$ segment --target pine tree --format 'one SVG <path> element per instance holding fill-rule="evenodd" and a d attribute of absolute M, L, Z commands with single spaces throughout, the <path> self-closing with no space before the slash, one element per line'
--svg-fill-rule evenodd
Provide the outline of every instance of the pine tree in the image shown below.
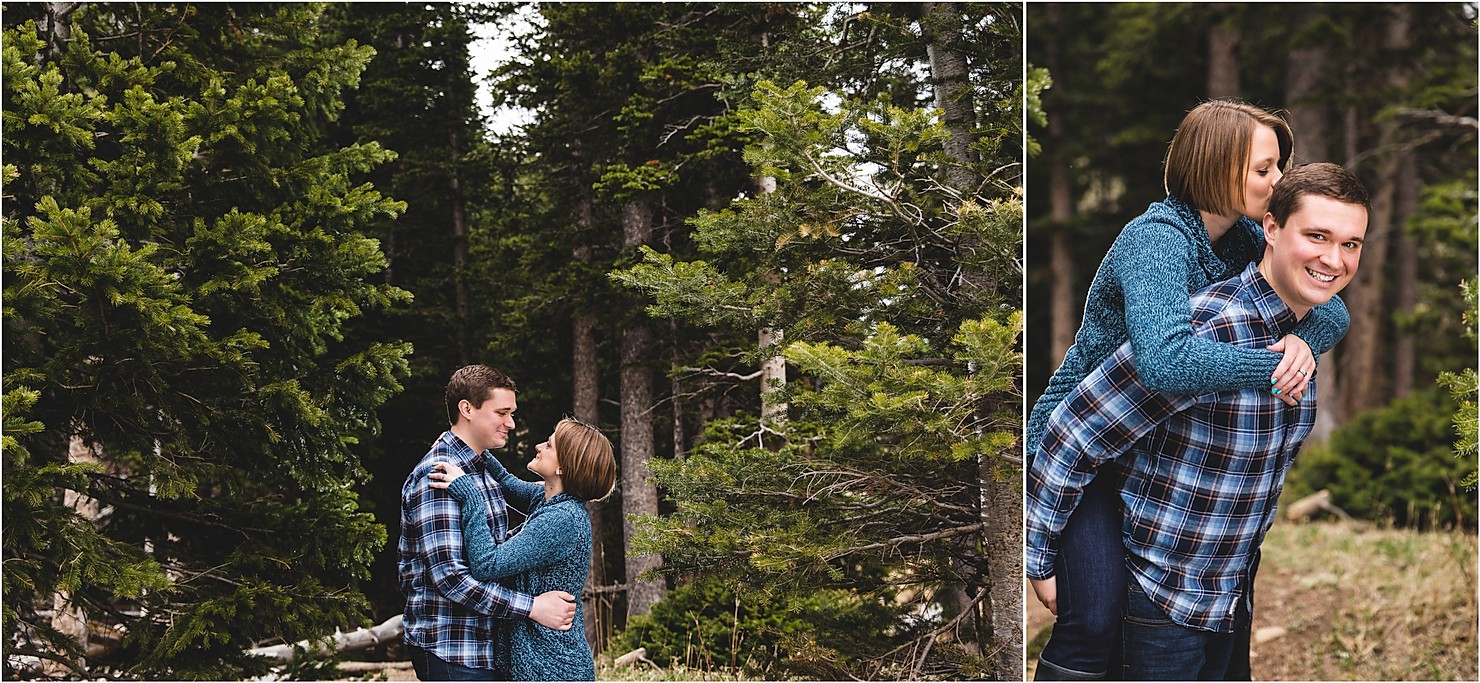
<path fill-rule="evenodd" d="M 972 132 L 978 161 L 968 166 L 980 182 L 964 194 L 957 175 L 962 160 L 945 151 L 952 132 L 925 107 L 893 105 L 888 97 L 852 99 L 820 86 L 760 84 L 733 124 L 753 138 L 745 153 L 757 176 L 775 178 L 776 191 L 739 199 L 692 222 L 701 259 L 684 260 L 647 248 L 644 262 L 615 276 L 654 297 L 648 313 L 718 329 L 786 329 L 785 357 L 802 377 L 789 379 L 783 397 L 790 411 L 783 434 L 746 412 L 708 422 L 704 438 L 684 459 L 653 465 L 677 508 L 671 516 L 649 518 L 643 547 L 662 551 L 670 572 L 724 576 L 756 590 L 803 594 L 834 587 L 892 612 L 873 632 L 818 633 L 808 642 L 793 643 L 788 654 L 795 669 L 824 677 L 1020 676 L 984 653 L 995 616 L 986 608 L 991 580 L 1010 581 L 1020 589 L 1020 575 L 991 577 L 986 549 L 987 525 L 1020 528 L 1020 520 L 982 519 L 981 456 L 992 476 L 1017 481 L 1017 255 L 1021 209 L 1014 181 L 1020 138 L 1018 104 L 1013 79 L 985 79 L 972 80 L 982 120 Z M 990 20 L 972 13 L 974 27 L 997 22 L 998 40 L 1014 42 L 1010 7 Z M 987 273 L 999 287 L 964 287 Z M 962 587 L 964 605 L 949 596 L 951 586 Z M 755 348 L 747 357 L 758 363 L 769 350 Z M 881 17 L 879 21 L 903 26 L 899 17 Z"/>
<path fill-rule="evenodd" d="M 246 657 L 243 650 L 264 640 L 316 638 L 361 621 L 366 603 L 357 586 L 387 535 L 360 507 L 352 486 L 366 477 L 356 446 L 377 431 L 374 409 L 401 387 L 410 346 L 390 340 L 345 343 L 345 322 L 407 301 L 404 291 L 367 281 L 386 266 L 378 243 L 362 233 L 368 223 L 400 213 L 403 205 L 352 179 L 394 157 L 374 143 L 334 147 L 323 138 L 373 51 L 358 44 L 321 42 L 318 5 L 208 5 L 121 6 L 25 7 L 41 17 L 25 20 L 7 6 L 4 40 L 4 409 L 4 623 L 7 678 L 39 668 L 75 678 L 105 675 L 219 679 L 262 674 L 267 664 Z"/>

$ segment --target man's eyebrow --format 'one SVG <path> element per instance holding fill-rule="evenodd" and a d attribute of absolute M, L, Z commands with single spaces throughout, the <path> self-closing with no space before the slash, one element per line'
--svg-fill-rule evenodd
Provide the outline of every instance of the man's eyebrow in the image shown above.
<path fill-rule="evenodd" d="M 1344 239 L 1336 237 L 1336 233 L 1333 229 L 1320 226 L 1308 226 L 1303 229 L 1308 233 L 1319 233 L 1343 241 L 1351 241 L 1361 243 L 1365 243 L 1364 237 L 1358 237 L 1354 236 L 1345 238 Z"/>

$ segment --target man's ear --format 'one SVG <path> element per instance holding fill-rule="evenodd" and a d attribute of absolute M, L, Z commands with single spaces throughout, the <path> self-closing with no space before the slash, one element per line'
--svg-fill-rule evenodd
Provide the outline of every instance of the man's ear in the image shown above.
<path fill-rule="evenodd" d="M 473 409 L 471 402 L 465 399 L 461 399 L 458 404 L 458 414 L 464 419 L 471 420 Z"/>
<path fill-rule="evenodd" d="M 1275 218 L 1272 213 L 1266 212 L 1263 221 L 1264 236 L 1267 244 L 1269 242 L 1273 232 L 1277 231 L 1281 228 L 1277 223 Z"/>

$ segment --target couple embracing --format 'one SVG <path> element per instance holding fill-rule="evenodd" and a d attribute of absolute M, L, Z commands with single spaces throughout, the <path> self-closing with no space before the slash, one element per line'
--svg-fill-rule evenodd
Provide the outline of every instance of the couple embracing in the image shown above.
<path fill-rule="evenodd" d="M 1249 680 L 1249 637 L 1260 546 L 1271 525 L 1286 473 L 1315 420 L 1317 358 L 1345 335 L 1349 316 L 1336 294 L 1350 281 L 1358 265 L 1367 227 L 1369 199 L 1359 181 L 1339 165 L 1320 163 L 1290 168 L 1294 135 L 1283 119 L 1242 101 L 1215 99 L 1191 110 L 1173 136 L 1165 161 L 1166 197 L 1127 225 L 1110 248 L 1090 287 L 1081 330 L 1031 414 L 1024 434 L 1030 453 L 1025 502 L 1025 569 L 1036 595 L 1058 618 L 1039 660 L 1037 680 Z"/>
<path fill-rule="evenodd" d="M 449 426 L 408 476 L 401 493 L 401 537 L 398 549 L 398 575 L 405 601 L 405 642 L 420 680 L 595 680 L 595 671 L 578 597 L 586 581 L 592 549 L 592 530 L 585 503 L 605 497 L 615 485 L 615 462 L 610 442 L 598 429 L 573 419 L 561 420 L 548 440 L 538 445 L 527 469 L 544 479 L 542 483 L 527 482 L 509 473 L 488 449 L 503 448 L 514 425 L 517 386 L 509 376 L 483 365 L 470 365 L 455 372 L 445 390 Z M 522 526 L 511 534 L 507 522 L 507 505 L 528 515 Z"/>

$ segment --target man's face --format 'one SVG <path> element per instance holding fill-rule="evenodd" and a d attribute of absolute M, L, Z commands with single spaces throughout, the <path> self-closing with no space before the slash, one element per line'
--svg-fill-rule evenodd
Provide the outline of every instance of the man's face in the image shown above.
<path fill-rule="evenodd" d="M 490 390 L 490 396 L 478 407 L 472 407 L 470 402 L 465 402 L 462 406 L 463 414 L 469 425 L 470 436 L 481 443 L 469 445 L 475 448 L 500 448 L 506 445 L 509 433 L 515 426 L 513 415 L 517 408 L 515 392 L 507 389 L 498 388 Z"/>
<path fill-rule="evenodd" d="M 1264 221 L 1268 249 L 1259 269 L 1270 284 L 1297 316 L 1302 318 L 1312 307 L 1325 303 L 1347 285 L 1357 270 L 1367 227 L 1367 211 L 1360 205 L 1345 203 L 1318 195 L 1303 196 L 1297 211 L 1291 215 L 1283 226 L 1277 225 L 1272 214 L 1265 214 Z"/>

